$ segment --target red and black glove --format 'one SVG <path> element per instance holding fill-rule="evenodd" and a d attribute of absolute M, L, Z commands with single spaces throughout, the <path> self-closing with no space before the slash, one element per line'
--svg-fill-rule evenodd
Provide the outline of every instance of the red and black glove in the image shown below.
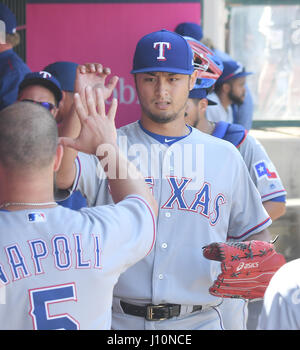
<path fill-rule="evenodd" d="M 217 279 L 208 291 L 212 294 L 219 297 L 230 298 L 238 298 L 251 299 L 262 298 L 269 283 L 272 277 L 279 268 L 286 263 L 284 256 L 276 252 L 273 244 L 268 242 L 254 240 L 235 243 L 213 243 L 203 247 L 203 254 L 205 258 L 212 260 L 220 261 L 222 273 L 218 275 Z"/>

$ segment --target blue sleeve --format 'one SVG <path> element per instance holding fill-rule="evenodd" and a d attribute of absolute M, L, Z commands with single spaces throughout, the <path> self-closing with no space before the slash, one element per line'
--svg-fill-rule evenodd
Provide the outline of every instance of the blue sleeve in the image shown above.
<path fill-rule="evenodd" d="M 86 200 L 79 191 L 75 191 L 71 196 L 66 199 L 62 201 L 59 201 L 58 204 L 64 207 L 66 207 L 74 210 L 78 210 L 82 208 L 87 206 L 87 204 Z"/>
<path fill-rule="evenodd" d="M 286 197 L 287 196 L 284 195 L 280 196 L 270 199 L 270 201 L 277 202 L 286 202 Z"/>
<path fill-rule="evenodd" d="M 252 124 L 254 105 L 252 95 L 250 91 L 248 86 L 246 84 L 246 90 L 245 99 L 243 104 L 239 106 L 237 105 L 232 105 L 233 113 L 233 117 L 234 123 L 242 125 L 248 130 L 250 130 L 252 126 Z"/>
<path fill-rule="evenodd" d="M 25 75 L 30 72 L 30 70 L 27 65 L 23 62 L 17 56 L 13 56 L 6 60 L 2 60 L 0 65 L 1 69 L 0 76 L 0 110 L 13 103 L 17 100 L 19 84 L 23 79 Z"/>

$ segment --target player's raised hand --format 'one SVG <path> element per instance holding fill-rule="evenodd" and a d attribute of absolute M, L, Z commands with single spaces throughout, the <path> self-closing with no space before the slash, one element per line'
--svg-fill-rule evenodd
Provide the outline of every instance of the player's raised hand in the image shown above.
<path fill-rule="evenodd" d="M 111 95 L 118 82 L 119 78 L 117 76 L 113 76 L 106 84 L 106 79 L 111 73 L 110 68 L 104 67 L 98 63 L 87 63 L 77 67 L 74 91 L 80 93 L 78 94 L 83 95 L 86 87 L 90 85 L 93 89 L 100 88 L 102 91 L 104 100 L 107 100 Z"/>
<path fill-rule="evenodd" d="M 70 147 L 78 151 L 90 154 L 96 154 L 97 148 L 102 144 L 116 145 L 116 138 L 117 136 L 115 124 L 115 118 L 117 107 L 117 100 L 114 98 L 106 115 L 105 107 L 105 103 L 102 90 L 101 88 L 92 89 L 92 86 L 87 86 L 84 91 L 84 94 L 79 95 L 78 93 L 74 93 L 74 105 L 81 124 L 81 130 L 79 136 L 75 139 L 64 137 L 60 137 L 60 142 L 63 146 Z"/>

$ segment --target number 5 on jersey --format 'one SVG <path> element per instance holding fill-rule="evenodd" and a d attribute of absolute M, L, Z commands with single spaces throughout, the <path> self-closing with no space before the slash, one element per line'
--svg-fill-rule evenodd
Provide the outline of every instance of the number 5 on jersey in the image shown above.
<path fill-rule="evenodd" d="M 76 290 L 74 283 L 70 283 L 62 285 L 53 286 L 29 290 L 29 296 L 30 300 L 31 308 L 29 313 L 33 320 L 34 329 L 39 330 L 56 330 L 60 329 L 71 330 L 75 330 L 79 329 L 79 323 L 73 318 L 67 314 L 54 315 L 50 315 L 49 309 L 49 305 L 56 303 L 72 301 L 77 301 Z"/>

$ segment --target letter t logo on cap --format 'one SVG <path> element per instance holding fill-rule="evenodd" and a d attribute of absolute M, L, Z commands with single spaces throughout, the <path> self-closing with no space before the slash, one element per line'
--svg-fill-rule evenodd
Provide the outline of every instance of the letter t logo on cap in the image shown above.
<path fill-rule="evenodd" d="M 44 79 L 51 78 L 52 75 L 48 72 L 44 71 L 40 71 L 39 74 L 42 75 L 42 76 Z"/>
<path fill-rule="evenodd" d="M 164 61 L 166 60 L 165 53 L 165 49 L 166 47 L 169 51 L 171 49 L 171 45 L 170 42 L 156 42 L 153 44 L 153 48 L 156 49 L 158 48 L 159 50 L 159 57 L 158 55 L 157 60 Z"/>

